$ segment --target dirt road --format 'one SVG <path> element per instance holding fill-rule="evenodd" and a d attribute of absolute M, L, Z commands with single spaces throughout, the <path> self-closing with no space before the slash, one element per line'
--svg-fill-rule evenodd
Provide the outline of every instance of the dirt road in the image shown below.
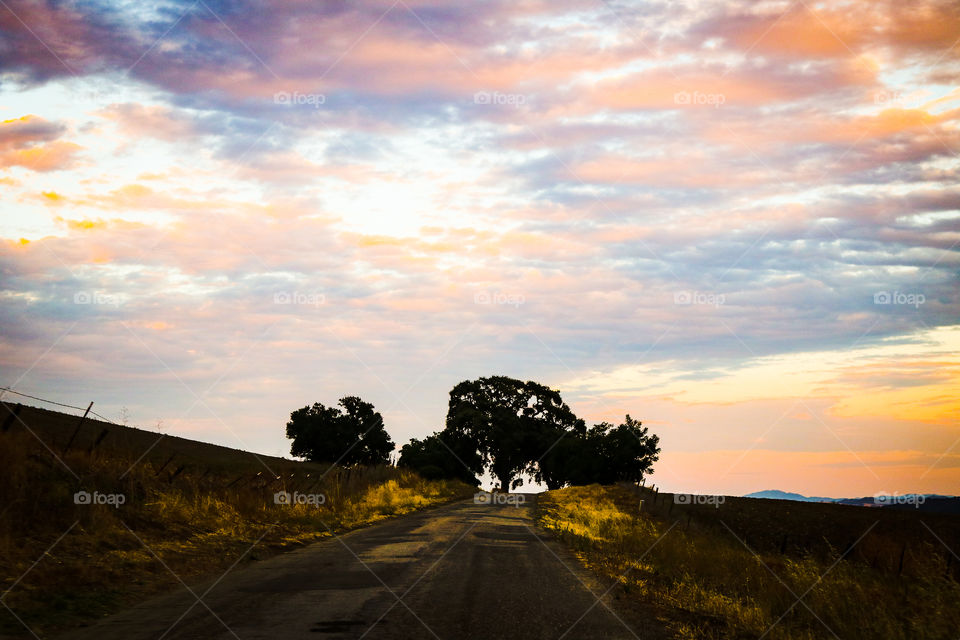
<path fill-rule="evenodd" d="M 405 639 L 605 639 L 654 637 L 646 623 L 631 621 L 606 598 L 597 599 L 607 588 L 588 575 L 566 549 L 533 527 L 530 510 L 534 496 L 527 496 L 527 506 L 485 505 L 462 502 L 393 520 L 230 571 L 226 575 L 155 599 L 66 637 L 80 640 L 198 639 Z"/>

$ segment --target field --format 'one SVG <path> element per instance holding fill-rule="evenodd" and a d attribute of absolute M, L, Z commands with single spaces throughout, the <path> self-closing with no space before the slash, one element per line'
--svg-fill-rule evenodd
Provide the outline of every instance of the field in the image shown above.
<path fill-rule="evenodd" d="M 79 417 L 25 406 L 13 418 L 4 404 L 0 409 L 0 574 L 1 585 L 0 636 L 40 636 L 99 618 L 158 591 L 178 586 L 181 580 L 214 573 L 382 519 L 469 496 L 475 489 L 460 482 L 429 482 L 412 473 L 387 466 L 343 468 L 284 460 L 87 419 L 74 437 Z"/>
<path fill-rule="evenodd" d="M 960 548 L 960 518 L 950 515 L 837 505 L 726 497 L 721 504 L 677 504 L 673 495 L 630 486 L 602 487 L 595 485 L 550 492 L 539 496 L 537 521 L 568 544 L 591 569 L 617 582 L 610 593 L 630 603 L 650 607 L 680 638 L 768 638 L 772 640 L 804 640 L 816 638 L 956 639 L 960 623 L 960 573 L 953 550 Z"/>

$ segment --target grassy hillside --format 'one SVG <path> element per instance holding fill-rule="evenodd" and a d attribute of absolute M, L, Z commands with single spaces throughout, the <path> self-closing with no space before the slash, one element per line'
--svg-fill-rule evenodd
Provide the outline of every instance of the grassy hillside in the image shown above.
<path fill-rule="evenodd" d="M 218 571 L 379 520 L 471 495 L 475 488 L 458 482 L 429 482 L 412 473 L 387 466 L 344 469 L 291 461 L 95 421 L 87 421 L 68 448 L 79 417 L 25 406 L 14 419 L 8 411 L 17 405 L 0 405 L 0 580 L 5 608 L 0 608 L 0 636 L 44 636 L 55 630 L 90 621 L 184 580 Z M 277 504 L 275 495 L 288 495 L 300 504 Z"/>
<path fill-rule="evenodd" d="M 247 471 L 255 463 L 257 471 L 265 469 L 258 459 L 277 471 L 303 469 L 305 465 L 287 459 L 259 454 L 128 426 L 122 426 L 89 418 L 76 430 L 80 416 L 24 405 L 19 405 L 5 400 L 0 405 L 0 429 L 25 430 L 24 423 L 57 454 L 61 454 L 75 432 L 75 437 L 70 447 L 70 451 L 88 451 L 94 448 L 101 455 L 133 456 L 155 464 L 162 464 L 172 457 L 169 463 L 174 469 L 182 465 L 195 468 L 216 470 L 223 473 Z M 18 419 L 10 417 L 10 411 L 19 411 Z"/>
<path fill-rule="evenodd" d="M 960 624 L 958 569 L 952 551 L 960 540 L 960 520 L 956 516 L 823 504 L 726 497 L 721 505 L 676 505 L 673 496 L 634 487 L 573 487 L 540 495 L 537 522 L 572 547 L 593 570 L 618 582 L 611 594 L 652 608 L 682 638 L 720 638 L 790 640 L 826 638 L 899 640 L 955 638 Z"/>

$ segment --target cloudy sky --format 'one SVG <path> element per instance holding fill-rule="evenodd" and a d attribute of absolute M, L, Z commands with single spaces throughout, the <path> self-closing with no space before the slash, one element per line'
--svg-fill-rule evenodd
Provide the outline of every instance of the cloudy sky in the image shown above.
<path fill-rule="evenodd" d="M 283 428 L 291 409 L 351 394 L 375 403 L 397 444 L 442 428 L 449 388 L 463 379 L 500 374 L 548 383 L 587 421 L 618 420 L 628 412 L 661 436 L 663 451 L 654 480 L 667 489 L 738 494 L 771 487 L 832 496 L 915 491 L 960 493 L 960 172 L 960 8 L 953 2 L 605 2 L 601 0 L 292 2 L 3 0 L 0 11 L 0 385 L 69 404 L 87 405 L 115 421 L 126 406 L 130 424 L 269 454 L 288 454 Z"/>

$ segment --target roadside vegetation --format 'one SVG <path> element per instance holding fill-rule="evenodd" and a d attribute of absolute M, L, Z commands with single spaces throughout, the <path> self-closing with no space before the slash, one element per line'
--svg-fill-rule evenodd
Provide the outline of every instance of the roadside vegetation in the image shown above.
<path fill-rule="evenodd" d="M 90 622 L 152 594 L 206 574 L 218 575 L 230 568 L 384 519 L 471 496 L 476 487 L 456 480 L 425 480 L 413 471 L 382 464 L 347 467 L 266 457 L 99 422 L 87 422 L 69 448 L 65 447 L 77 416 L 28 409 L 20 414 L 39 437 L 34 437 L 19 420 L 5 420 L 0 435 L 0 593 L 0 637 L 44 635 L 56 630 Z M 146 446 L 131 450 L 116 443 L 156 443 L 142 459 Z M 96 441 L 100 429 L 109 429 L 112 436 Z M 69 429 L 53 425 L 59 418 Z"/>
<path fill-rule="evenodd" d="M 820 638 L 915 640 L 955 638 L 960 625 L 958 572 L 948 547 L 960 539 L 960 523 L 952 516 L 823 504 L 798 504 L 768 500 L 728 498 L 705 504 L 683 504 L 684 500 L 631 485 L 607 486 L 577 486 L 541 494 L 537 508 L 537 522 L 571 547 L 586 565 L 606 579 L 617 582 L 610 594 L 653 609 L 679 638 L 801 640 Z"/>

